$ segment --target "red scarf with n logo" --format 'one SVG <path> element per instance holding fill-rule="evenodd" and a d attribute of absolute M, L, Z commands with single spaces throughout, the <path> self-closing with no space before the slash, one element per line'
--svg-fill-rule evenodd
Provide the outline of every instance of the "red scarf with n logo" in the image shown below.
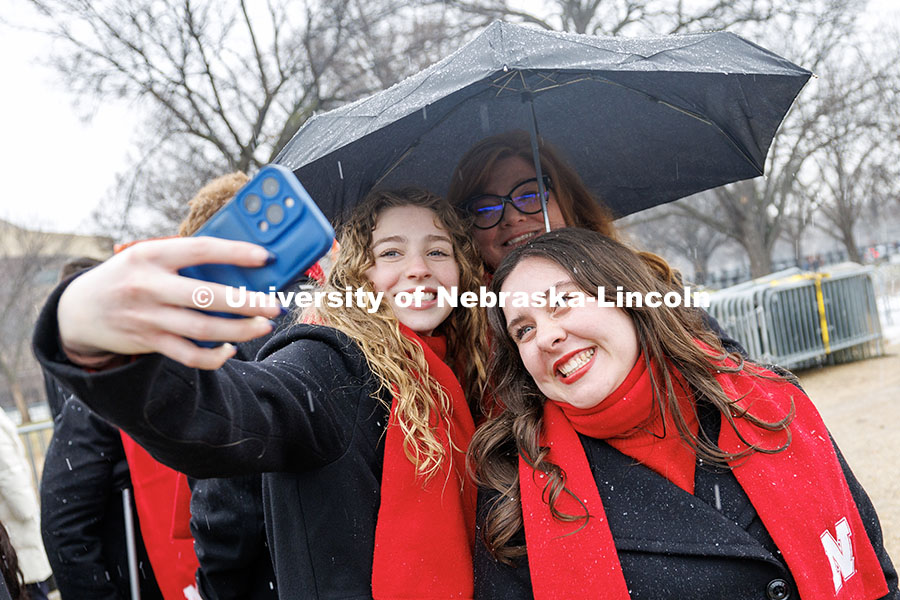
<path fill-rule="evenodd" d="M 789 382 L 762 379 L 743 373 L 721 373 L 715 376 L 729 398 L 739 398 L 735 408 L 746 409 L 763 421 L 779 421 L 789 414 L 793 400 L 795 415 L 790 427 L 791 443 L 787 450 L 776 454 L 755 453 L 735 463 L 733 472 L 789 567 L 801 597 L 813 599 L 866 600 L 883 597 L 889 591 L 882 570 L 851 495 L 823 421 L 808 398 Z M 584 411 L 572 411 L 571 406 L 546 401 L 540 443 L 551 448 L 547 459 L 563 468 L 567 476 L 567 487 L 583 501 L 591 516 L 586 526 L 574 533 L 582 523 L 563 523 L 554 519 L 542 497 L 546 476 L 519 460 L 522 503 L 532 585 L 536 599 L 573 597 L 612 600 L 627 600 L 629 595 L 600 497 L 577 432 L 592 436 L 592 431 L 605 426 Z M 650 411 L 649 372 L 641 368 L 642 357 L 635 368 L 643 372 L 639 375 L 631 374 L 609 398 L 629 396 L 628 403 L 642 400 Z M 737 428 L 746 441 L 764 448 L 778 448 L 786 442 L 785 432 L 767 432 L 736 418 Z M 723 417 L 719 440 L 720 448 L 733 454 L 747 448 Z M 567 494 L 559 495 L 558 509 L 567 514 L 582 515 L 585 509 Z M 660 451 L 680 465 L 678 443 Z M 649 466 L 660 472 L 659 454 Z M 768 377 L 774 374 L 757 367 L 749 367 Z M 666 437 L 679 435 L 669 425 Z M 663 473 L 684 488 L 676 476 Z M 619 450 L 634 457 L 627 447 Z M 621 440 L 609 440 L 616 447 Z"/>
<path fill-rule="evenodd" d="M 462 389 L 451 368 L 443 360 L 447 345 L 444 338 L 421 338 L 401 324 L 401 333 L 422 347 L 430 374 L 445 390 L 451 401 L 451 414 L 444 418 L 434 417 L 432 424 L 446 451 L 445 460 L 439 472 L 425 483 L 403 451 L 404 434 L 397 420 L 397 403 L 394 397 L 385 440 L 384 462 L 381 486 L 381 501 L 376 524 L 372 582 L 373 596 L 378 600 L 408 599 L 415 600 L 471 598 L 473 594 L 472 550 L 474 546 L 476 488 L 466 474 L 466 452 L 475 428 L 473 418 Z"/>

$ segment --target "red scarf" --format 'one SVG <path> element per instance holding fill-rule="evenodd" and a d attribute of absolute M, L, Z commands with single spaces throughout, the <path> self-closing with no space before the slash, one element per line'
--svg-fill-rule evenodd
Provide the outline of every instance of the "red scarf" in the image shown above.
<path fill-rule="evenodd" d="M 824 424 L 809 399 L 789 382 L 760 379 L 745 374 L 721 373 L 715 376 L 729 398 L 740 398 L 736 405 L 767 421 L 778 421 L 788 414 L 793 400 L 796 415 L 790 426 L 792 438 L 788 449 L 775 455 L 755 453 L 733 464 L 735 476 L 784 558 L 803 598 L 869 599 L 884 596 L 888 591 L 882 570 L 851 495 Z M 588 435 L 605 427 L 595 418 L 605 410 L 597 408 L 594 415 L 549 401 L 544 406 L 541 444 L 551 448 L 547 459 L 565 469 L 568 488 L 577 494 L 592 515 L 582 530 L 573 533 L 582 523 L 563 523 L 553 519 L 542 497 L 545 474 L 535 471 L 520 458 L 519 467 L 526 540 L 535 599 L 573 597 L 624 600 L 630 598 L 597 487 L 576 431 Z M 633 392 L 643 399 L 646 407 L 652 406 L 648 371 L 635 376 L 634 369 L 623 384 L 600 404 L 628 397 L 627 406 L 636 401 Z M 736 425 L 746 440 L 766 448 L 779 448 L 785 441 L 784 433 L 765 432 L 738 418 Z M 724 417 L 719 435 L 719 448 L 732 453 L 746 449 Z M 561 494 L 557 508 L 568 514 L 583 514 L 584 508 L 569 496 Z M 854 564 L 850 568 L 845 559 L 852 555 L 842 543 L 847 540 L 845 527 L 849 527 Z M 681 454 L 675 443 L 661 450 L 663 457 Z M 631 428 L 648 414 L 634 408 L 635 420 L 622 425 Z M 679 437 L 675 428 L 667 425 L 666 436 Z M 652 458 L 649 467 L 668 476 Z M 838 554 L 844 558 L 843 565 L 831 567 Z M 771 376 L 770 372 L 756 368 L 760 374 Z M 624 453 L 642 460 L 626 448 Z M 611 446 L 623 441 L 610 439 Z M 685 474 L 674 474 L 675 482 Z"/>
<path fill-rule="evenodd" d="M 189 528 L 190 513 L 189 509 L 190 495 L 185 476 L 156 461 L 151 455 L 122 431 L 121 436 L 130 472 L 142 538 L 159 587 L 165 600 L 180 600 L 191 597 L 185 590 L 196 587 L 195 574 L 199 565 Z"/>
<path fill-rule="evenodd" d="M 694 450 L 678 436 L 675 423 L 670 411 L 666 411 L 664 419 L 654 416 L 656 406 L 652 401 L 651 379 L 648 374 L 645 361 L 641 355 L 623 382 L 604 401 L 589 409 L 580 409 L 566 403 L 557 403 L 576 431 L 594 438 L 607 440 L 609 444 L 621 452 L 653 470 L 689 493 L 693 494 L 696 459 Z M 697 434 L 699 425 L 686 385 L 680 377 L 676 377 L 674 388 L 682 412 L 692 433 Z"/>
<path fill-rule="evenodd" d="M 372 581 L 373 595 L 377 600 L 471 598 L 473 593 L 472 549 L 474 545 L 476 488 L 466 475 L 465 454 L 475 428 L 472 415 L 461 387 L 452 370 L 443 360 L 446 349 L 445 338 L 421 338 L 401 324 L 401 332 L 422 347 L 430 374 L 445 390 L 451 401 L 451 415 L 446 419 L 433 418 L 436 433 L 448 454 L 440 470 L 426 484 L 404 452 L 404 434 L 397 421 L 397 402 L 394 398 L 385 439 L 384 463 L 381 485 L 381 501 L 376 526 Z M 456 448 L 451 451 L 450 440 Z"/>

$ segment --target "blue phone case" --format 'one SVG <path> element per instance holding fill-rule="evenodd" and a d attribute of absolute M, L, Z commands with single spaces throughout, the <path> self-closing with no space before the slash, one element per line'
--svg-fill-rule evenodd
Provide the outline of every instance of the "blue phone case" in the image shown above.
<path fill-rule="evenodd" d="M 279 165 L 267 165 L 193 235 L 251 242 L 263 246 L 275 254 L 276 259 L 272 264 L 260 267 L 250 268 L 226 264 L 203 264 L 184 268 L 178 271 L 183 276 L 266 293 L 272 288 L 279 291 L 294 281 L 330 249 L 334 239 L 334 229 L 291 171 Z M 204 347 L 216 347 L 220 343 L 193 341 Z M 209 311 L 214 315 L 235 318 L 239 315 Z"/>
<path fill-rule="evenodd" d="M 334 233 L 332 227 L 292 172 L 280 165 L 267 165 L 225 205 L 206 222 L 194 235 L 252 242 L 265 247 L 277 256 L 275 262 L 264 267 L 248 268 L 225 264 L 205 264 L 183 268 L 178 272 L 184 276 L 236 287 L 244 286 L 251 291 L 269 292 L 271 287 L 279 290 L 295 280 L 329 250 L 333 243 Z"/>

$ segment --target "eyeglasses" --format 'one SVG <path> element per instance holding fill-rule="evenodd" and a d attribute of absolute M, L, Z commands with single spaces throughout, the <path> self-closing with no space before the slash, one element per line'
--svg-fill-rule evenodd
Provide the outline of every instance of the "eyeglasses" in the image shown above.
<path fill-rule="evenodd" d="M 473 197 L 466 202 L 466 211 L 474 217 L 474 226 L 480 229 L 489 229 L 498 225 L 502 220 L 506 205 L 509 204 L 522 214 L 535 214 L 541 212 L 542 208 L 538 179 L 534 177 L 517 184 L 505 197 L 491 194 L 483 194 Z M 552 187 L 550 177 L 544 174 L 543 179 L 545 191 L 548 195 Z"/>

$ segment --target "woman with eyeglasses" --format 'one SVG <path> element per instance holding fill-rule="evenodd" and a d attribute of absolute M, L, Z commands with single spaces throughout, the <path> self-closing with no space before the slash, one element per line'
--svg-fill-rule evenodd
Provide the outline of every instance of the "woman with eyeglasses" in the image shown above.
<path fill-rule="evenodd" d="M 530 134 L 517 129 L 488 137 L 475 144 L 462 158 L 453 172 L 447 200 L 463 215 L 471 219 L 473 236 L 488 273 L 492 273 L 509 253 L 546 231 L 540 200 L 540 190 L 534 165 Z M 568 227 L 579 227 L 593 231 L 618 241 L 620 237 L 613 222 L 612 213 L 587 187 L 579 176 L 549 143 L 539 138 L 539 152 L 547 199 L 548 221 L 552 230 Z M 731 338 L 707 312 L 701 311 L 704 322 L 719 338 L 725 348 L 746 356 L 746 352 L 737 341 Z"/>
<path fill-rule="evenodd" d="M 462 212 L 473 218 L 474 238 L 489 271 L 493 271 L 504 257 L 516 247 L 545 231 L 538 186 L 529 134 L 524 131 L 510 131 L 482 139 L 466 153 L 455 169 L 448 194 L 448 200 Z M 597 232 L 618 239 L 611 212 L 588 189 L 576 172 L 566 163 L 550 145 L 540 140 L 539 148 L 547 199 L 548 216 L 551 230 L 574 225 Z"/>

